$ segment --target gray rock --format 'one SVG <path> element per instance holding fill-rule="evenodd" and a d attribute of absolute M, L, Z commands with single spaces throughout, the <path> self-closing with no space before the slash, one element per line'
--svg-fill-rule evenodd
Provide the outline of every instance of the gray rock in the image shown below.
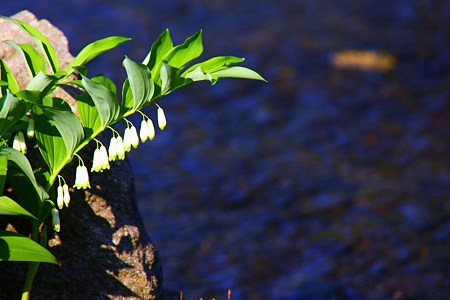
<path fill-rule="evenodd" d="M 32 299 L 162 299 L 162 271 L 157 252 L 146 232 L 137 208 L 134 197 L 133 177 L 128 161 L 121 161 L 112 164 L 111 169 L 105 172 L 92 174 L 91 179 L 92 189 L 84 191 L 72 191 L 72 200 L 69 208 L 63 209 L 60 214 L 61 220 L 61 231 L 57 234 L 48 230 L 50 249 L 61 263 L 61 267 L 45 264 L 41 264 L 32 289 Z M 24 281 L 27 263 L 2 262 L 0 266 L 0 299 L 19 299 Z M 22 20 L 36 27 L 43 32 L 54 46 L 60 58 L 63 68 L 73 59 L 68 49 L 68 43 L 64 34 L 46 20 L 37 20 L 35 16 L 26 10 L 12 16 Z M 9 46 L 2 44 L 0 48 L 0 58 L 5 61 L 20 82 L 22 88 L 30 79 L 23 64 L 22 58 Z M 28 43 L 32 41 L 16 24 L 0 18 L 0 40 L 10 39 L 20 43 Z M 76 164 L 72 163 L 64 170 L 63 174 L 68 183 L 73 183 Z M 72 108 L 76 110 L 74 98 L 66 91 L 58 90 L 55 95 L 68 101 Z M 33 167 L 41 164 L 36 149 L 29 154 Z M 80 154 L 89 165 L 93 149 L 88 147 Z M 18 220 L 13 218 L 14 227 L 24 230 L 27 226 L 14 225 Z M 7 219 L 2 218 L 0 228 L 4 230 Z"/>

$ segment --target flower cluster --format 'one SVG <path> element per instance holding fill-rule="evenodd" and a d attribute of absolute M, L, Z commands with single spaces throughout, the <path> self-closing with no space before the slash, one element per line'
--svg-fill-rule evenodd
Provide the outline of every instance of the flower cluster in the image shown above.
<path fill-rule="evenodd" d="M 105 146 L 101 144 L 101 147 L 96 149 L 94 152 L 93 160 L 93 164 L 91 170 L 91 172 L 102 172 L 106 169 L 110 169 L 109 159 L 107 151 Z"/>
<path fill-rule="evenodd" d="M 70 195 L 69 191 L 68 186 L 65 182 L 62 186 L 60 185 L 58 186 L 57 191 L 57 205 L 59 209 L 62 209 L 64 205 L 67 207 L 69 206 L 70 200 Z"/>

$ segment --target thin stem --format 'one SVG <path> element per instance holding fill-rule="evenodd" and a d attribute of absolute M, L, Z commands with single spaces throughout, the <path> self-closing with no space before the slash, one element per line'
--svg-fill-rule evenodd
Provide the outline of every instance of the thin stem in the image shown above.
<path fill-rule="evenodd" d="M 34 279 L 40 264 L 39 262 L 30 262 L 29 265 L 25 282 L 22 294 L 21 300 L 28 300 L 30 297 L 31 290 L 33 282 Z"/>

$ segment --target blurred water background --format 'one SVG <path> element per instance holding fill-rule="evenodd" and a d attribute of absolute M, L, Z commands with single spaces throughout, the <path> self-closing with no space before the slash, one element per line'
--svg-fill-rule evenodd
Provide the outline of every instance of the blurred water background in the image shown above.
<path fill-rule="evenodd" d="M 446 299 L 450 288 L 450 72 L 450 2 L 417 0 L 341 1 L 174 0 L 162 1 L 127 0 L 15 1 L 0 0 L 0 14 L 9 16 L 23 9 L 49 20 L 67 35 L 73 55 L 89 42 L 111 35 L 124 35 L 134 39 L 90 64 L 90 76 L 102 72 L 120 85 L 126 72 L 120 66 L 125 54 L 137 61 L 144 59 L 152 43 L 165 28 L 169 28 L 175 42 L 179 43 L 199 29 L 203 28 L 205 50 L 203 59 L 218 55 L 234 55 L 246 58 L 245 65 L 259 71 L 270 83 L 224 80 L 214 87 L 205 82 L 162 99 L 168 120 L 167 130 L 128 155 L 134 172 L 138 204 L 148 231 L 161 255 L 168 299 L 177 299 L 178 291 L 183 290 L 186 299 L 226 299 L 226 289 L 232 289 L 232 299 Z M 149 107 L 144 112 L 156 118 L 156 107 Z M 138 126 L 141 117 L 131 118 Z"/>

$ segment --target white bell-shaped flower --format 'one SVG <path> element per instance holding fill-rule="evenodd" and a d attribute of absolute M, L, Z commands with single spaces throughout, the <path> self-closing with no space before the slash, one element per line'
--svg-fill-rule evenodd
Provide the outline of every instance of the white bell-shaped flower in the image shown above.
<path fill-rule="evenodd" d="M 155 138 L 155 128 L 153 123 L 151 119 L 148 119 L 147 122 L 147 131 L 148 137 L 151 141 L 152 140 Z"/>
<path fill-rule="evenodd" d="M 22 132 L 23 131 L 18 131 L 13 141 L 13 148 L 19 151 L 23 154 L 26 154 L 27 150 L 27 146 L 26 145 L 24 136 Z"/>
<path fill-rule="evenodd" d="M 99 161 L 100 159 L 101 170 L 108 169 L 110 169 L 109 159 L 108 158 L 108 154 L 105 146 L 103 144 L 99 149 Z"/>
<path fill-rule="evenodd" d="M 57 189 L 57 205 L 59 209 L 62 209 L 64 205 L 64 197 L 63 188 L 60 184 Z"/>
<path fill-rule="evenodd" d="M 134 147 L 132 148 L 137 148 L 139 144 L 139 137 L 136 130 L 135 126 L 131 126 L 130 129 L 130 133 L 131 145 Z"/>
<path fill-rule="evenodd" d="M 132 140 L 131 137 L 132 133 L 130 127 L 127 127 L 125 130 L 124 134 L 123 143 L 125 152 L 129 152 L 131 149 L 132 144 L 131 141 Z"/>
<path fill-rule="evenodd" d="M 117 138 L 113 136 L 110 141 L 109 150 L 109 161 L 115 161 L 117 158 Z"/>
<path fill-rule="evenodd" d="M 121 136 L 119 136 L 116 138 L 117 152 L 117 158 L 120 160 L 124 160 L 125 158 L 125 149 L 123 140 Z"/>
<path fill-rule="evenodd" d="M 66 207 L 68 207 L 70 202 L 70 195 L 69 191 L 68 186 L 69 185 L 65 184 L 63 186 L 63 201 Z"/>
<path fill-rule="evenodd" d="M 148 137 L 148 131 L 147 122 L 144 118 L 141 122 L 140 133 L 139 131 L 139 136 L 142 142 L 143 143 L 147 141 Z"/>
<path fill-rule="evenodd" d="M 99 148 L 98 148 L 96 149 L 95 149 L 93 157 L 93 164 L 91 170 L 91 172 L 97 172 L 101 171 L 101 169 L 100 152 Z"/>
<path fill-rule="evenodd" d="M 74 188 L 81 189 L 91 188 L 90 187 L 89 176 L 87 168 L 83 165 L 84 166 L 79 165 L 76 170 L 76 176 L 75 181 Z"/>
<path fill-rule="evenodd" d="M 157 111 L 157 115 L 158 125 L 161 130 L 164 130 L 167 124 L 167 122 L 164 111 L 161 107 L 158 107 Z"/>

